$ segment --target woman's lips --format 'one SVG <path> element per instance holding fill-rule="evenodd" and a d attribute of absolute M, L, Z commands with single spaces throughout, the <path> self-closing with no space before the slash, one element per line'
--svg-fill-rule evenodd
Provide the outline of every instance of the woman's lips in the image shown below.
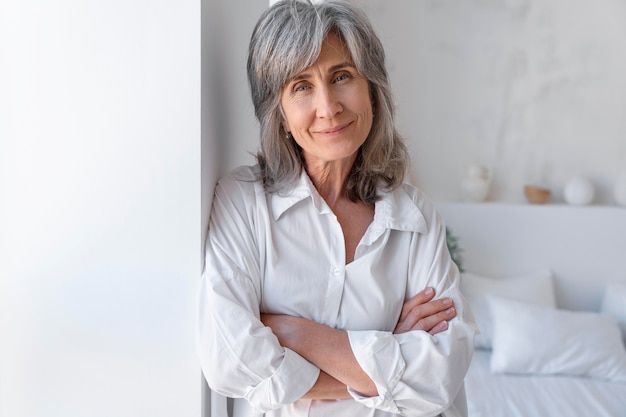
<path fill-rule="evenodd" d="M 353 123 L 351 122 L 344 124 L 333 127 L 319 131 L 317 133 L 326 135 L 330 135 L 339 134 L 341 133 L 348 127 Z"/>

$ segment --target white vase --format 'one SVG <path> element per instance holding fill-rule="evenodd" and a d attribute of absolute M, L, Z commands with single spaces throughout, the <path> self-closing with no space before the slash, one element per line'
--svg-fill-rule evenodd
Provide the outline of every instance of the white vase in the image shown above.
<path fill-rule="evenodd" d="M 461 184 L 462 197 L 464 201 L 475 202 L 481 202 L 485 200 L 489 191 L 490 183 L 490 177 L 488 169 L 481 165 L 471 164 L 467 169 L 465 178 L 462 179 Z"/>
<path fill-rule="evenodd" d="M 564 198 L 567 203 L 573 205 L 588 205 L 593 201 L 595 193 L 594 187 L 591 181 L 581 177 L 577 177 L 570 180 L 566 185 L 564 189 Z"/>
<path fill-rule="evenodd" d="M 614 197 L 616 202 L 621 205 L 626 206 L 626 171 L 618 175 L 614 188 Z"/>

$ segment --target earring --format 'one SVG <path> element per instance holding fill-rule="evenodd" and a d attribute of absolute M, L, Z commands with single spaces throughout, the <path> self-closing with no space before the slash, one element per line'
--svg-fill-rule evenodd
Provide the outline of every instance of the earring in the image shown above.
<path fill-rule="evenodd" d="M 291 139 L 292 136 L 291 133 L 285 130 L 284 129 L 285 133 L 285 137 L 287 140 Z"/>

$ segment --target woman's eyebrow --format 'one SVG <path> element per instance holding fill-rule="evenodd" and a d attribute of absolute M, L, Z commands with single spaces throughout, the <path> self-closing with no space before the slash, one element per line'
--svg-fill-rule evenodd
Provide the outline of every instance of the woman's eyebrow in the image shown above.
<path fill-rule="evenodd" d="M 303 72 L 303 73 L 298 74 L 289 80 L 289 82 L 293 82 L 303 80 L 312 78 L 312 76 L 311 74 L 307 72 Z"/>
<path fill-rule="evenodd" d="M 334 65 L 329 68 L 328 72 L 331 73 L 344 68 L 348 67 L 355 68 L 353 63 L 348 61 L 342 63 Z"/>

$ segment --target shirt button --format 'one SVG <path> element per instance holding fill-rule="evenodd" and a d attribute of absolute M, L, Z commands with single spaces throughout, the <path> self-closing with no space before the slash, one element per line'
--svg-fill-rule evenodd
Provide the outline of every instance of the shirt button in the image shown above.
<path fill-rule="evenodd" d="M 337 276 L 341 274 L 341 268 L 339 267 L 335 267 L 332 272 L 333 274 L 333 275 Z"/>

